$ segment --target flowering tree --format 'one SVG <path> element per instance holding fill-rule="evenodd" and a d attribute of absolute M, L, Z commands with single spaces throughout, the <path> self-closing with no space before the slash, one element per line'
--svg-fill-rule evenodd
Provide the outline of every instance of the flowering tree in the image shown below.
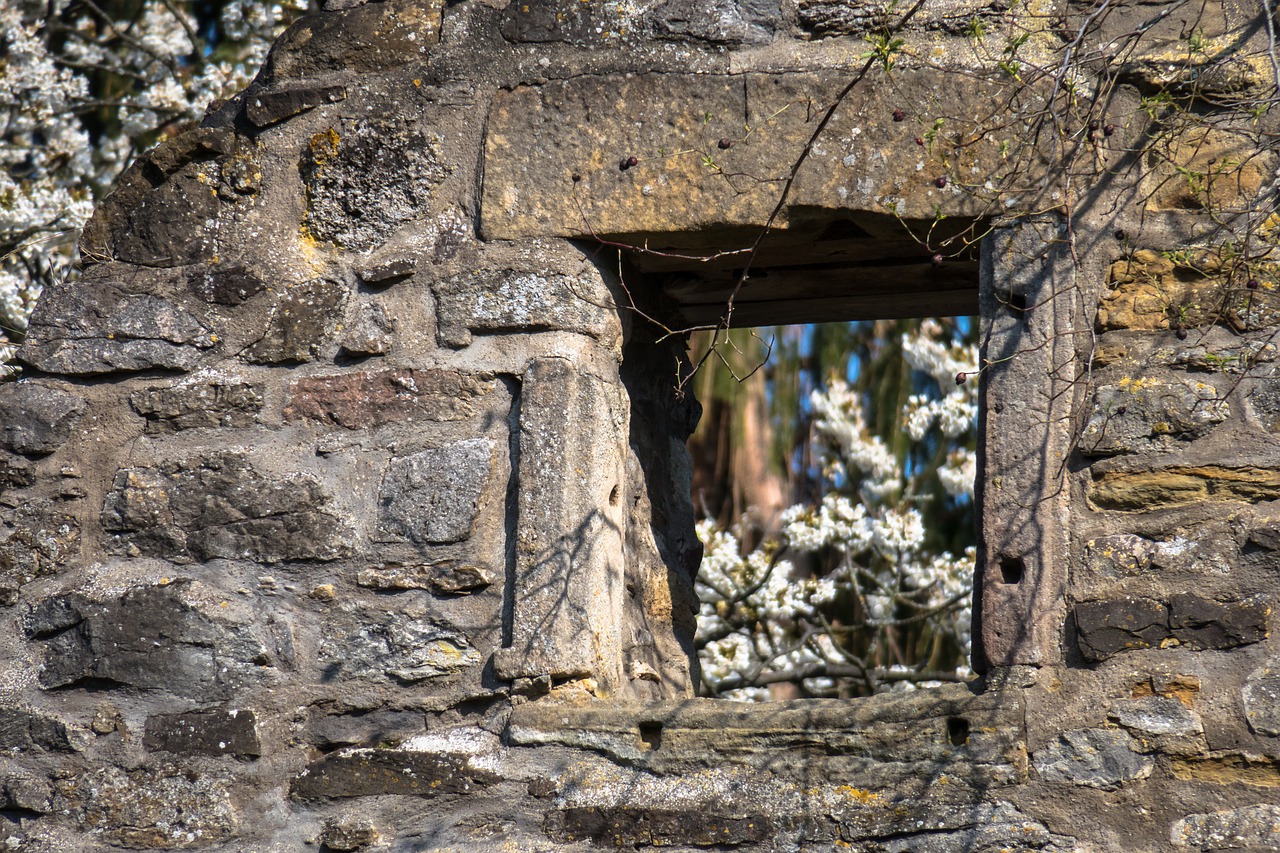
<path fill-rule="evenodd" d="M 977 355 L 968 323 L 925 320 L 903 334 L 898 348 L 868 329 L 870 347 L 893 350 L 879 355 L 905 359 L 911 388 L 896 418 L 885 419 L 899 434 L 879 435 L 867 425 L 868 391 L 884 380 L 864 369 L 860 388 L 843 378 L 832 378 L 809 395 L 816 476 L 822 488 L 819 501 L 792 506 L 782 513 L 780 531 L 744 553 L 740 530 L 727 530 L 708 520 L 698 527 L 706 549 L 697 584 L 701 607 L 698 637 L 705 689 L 709 694 L 744 699 L 769 698 L 771 686 L 792 684 L 792 695 L 865 695 L 894 686 L 965 678 L 967 666 L 974 547 L 953 554 L 936 535 L 945 514 L 962 516 L 969 524 L 953 541 L 972 541 Z M 860 362 L 864 367 L 875 360 L 873 353 Z"/>
<path fill-rule="evenodd" d="M 98 0 L 3 0 L 0 9 L 0 145 L 0 361 L 7 360 L 24 333 L 28 317 L 45 284 L 72 273 L 76 241 L 96 202 L 140 152 L 200 118 L 208 104 L 246 86 L 264 59 L 275 33 L 306 9 L 306 0 L 261 3 L 242 0 Z"/>

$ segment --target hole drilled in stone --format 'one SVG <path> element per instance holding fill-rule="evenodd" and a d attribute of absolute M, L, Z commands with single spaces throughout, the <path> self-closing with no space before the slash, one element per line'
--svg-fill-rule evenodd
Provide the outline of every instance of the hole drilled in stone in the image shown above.
<path fill-rule="evenodd" d="M 952 717 L 947 720 L 948 737 L 952 746 L 962 746 L 967 744 L 970 731 L 970 725 L 967 719 L 959 717 Z"/>
<path fill-rule="evenodd" d="M 1001 579 L 1004 584 L 1016 584 L 1020 583 L 1024 575 L 1025 569 L 1024 561 L 1020 558 L 1014 557 L 1005 557 L 1000 562 Z"/>
<path fill-rule="evenodd" d="M 1010 293 L 1006 303 L 1011 311 L 1022 313 L 1026 312 L 1027 308 L 1026 298 L 1024 294 L 1016 293 Z"/>
<path fill-rule="evenodd" d="M 655 721 L 646 721 L 639 724 L 639 733 L 640 739 L 645 749 L 650 750 L 656 750 L 661 747 L 662 735 L 662 723 Z"/>

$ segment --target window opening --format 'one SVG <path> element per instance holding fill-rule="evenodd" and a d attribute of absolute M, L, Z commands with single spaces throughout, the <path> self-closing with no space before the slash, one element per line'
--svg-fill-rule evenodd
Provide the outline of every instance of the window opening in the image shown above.
<path fill-rule="evenodd" d="M 808 247 L 793 239 L 752 270 L 735 315 L 757 325 L 733 329 L 688 386 L 705 410 L 692 440 L 694 505 L 705 550 L 696 585 L 701 604 L 697 641 L 704 695 L 743 700 L 848 697 L 967 679 L 976 535 L 974 497 L 978 395 L 977 250 L 973 243 L 941 260 L 893 223 L 899 242 L 842 221 L 817 230 Z M 669 277 L 663 289 L 676 298 L 686 318 L 704 323 L 741 271 L 726 269 L 719 279 L 707 271 Z M 844 322 L 763 326 L 769 316 L 785 320 L 840 319 Z M 690 345 L 695 359 L 710 343 L 710 332 L 699 332 Z"/>

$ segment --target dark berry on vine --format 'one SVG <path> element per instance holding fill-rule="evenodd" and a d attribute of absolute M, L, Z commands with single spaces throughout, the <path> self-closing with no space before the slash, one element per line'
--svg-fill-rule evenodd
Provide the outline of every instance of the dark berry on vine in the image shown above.
<path fill-rule="evenodd" d="M 625 171 L 629 169 L 631 164 L 629 161 L 629 158 L 624 158 L 619 162 L 619 167 L 620 171 Z"/>
<path fill-rule="evenodd" d="M 894 122 L 900 122 L 904 121 L 906 117 L 906 113 L 901 109 L 894 109 L 892 116 Z"/>
<path fill-rule="evenodd" d="M 931 262 L 934 267 L 940 267 L 944 264 L 944 259 L 943 255 L 939 254 L 934 254 L 931 259 Z"/>
<path fill-rule="evenodd" d="M 581 175 L 576 173 L 571 176 L 572 182 L 577 183 L 581 181 Z"/>
<path fill-rule="evenodd" d="M 915 143 L 919 146 L 924 146 L 926 141 L 921 137 L 917 136 L 915 139 Z"/>
<path fill-rule="evenodd" d="M 947 180 L 946 176 L 938 176 L 934 181 L 935 186 L 941 189 L 947 187 Z"/>
<path fill-rule="evenodd" d="M 956 374 L 955 379 L 957 386 L 963 385 L 968 377 L 968 374 L 965 372 L 960 372 Z"/>
<path fill-rule="evenodd" d="M 732 147 L 733 143 L 730 139 L 726 138 L 722 138 L 717 142 L 717 147 L 722 150 L 728 149 Z"/>
<path fill-rule="evenodd" d="M 1088 129 L 1091 131 L 1095 131 L 1099 130 L 1101 126 L 1101 122 L 1096 119 L 1092 119 L 1088 124 Z"/>
<path fill-rule="evenodd" d="M 1113 135 L 1116 131 L 1116 126 L 1112 124 L 1108 124 L 1103 127 L 1103 132 L 1105 136 L 1109 137 Z"/>
<path fill-rule="evenodd" d="M 1126 232 L 1122 229 L 1117 229 L 1114 233 L 1114 238 L 1118 241 L 1125 241 L 1127 236 Z"/>
<path fill-rule="evenodd" d="M 1179 328 L 1175 333 L 1176 337 L 1180 340 L 1186 340 L 1188 336 L 1187 330 Z"/>
<path fill-rule="evenodd" d="M 627 158 L 627 163 L 628 167 L 633 167 L 637 165 L 638 161 L 636 157 L 631 156 Z"/>
<path fill-rule="evenodd" d="M 1247 281 L 1246 286 L 1249 290 L 1254 290 L 1258 289 L 1260 285 L 1257 279 L 1252 278 Z"/>

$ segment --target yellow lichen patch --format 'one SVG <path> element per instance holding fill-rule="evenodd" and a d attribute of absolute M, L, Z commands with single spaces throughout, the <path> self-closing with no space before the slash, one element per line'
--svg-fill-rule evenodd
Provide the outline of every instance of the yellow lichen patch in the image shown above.
<path fill-rule="evenodd" d="M 340 140 L 339 134 L 333 127 L 312 136 L 307 144 L 313 162 L 317 167 L 321 166 L 337 153 Z"/>
<path fill-rule="evenodd" d="M 836 787 L 836 792 L 846 798 L 861 805 L 877 805 L 883 802 L 883 795 L 879 793 L 846 785 Z"/>

